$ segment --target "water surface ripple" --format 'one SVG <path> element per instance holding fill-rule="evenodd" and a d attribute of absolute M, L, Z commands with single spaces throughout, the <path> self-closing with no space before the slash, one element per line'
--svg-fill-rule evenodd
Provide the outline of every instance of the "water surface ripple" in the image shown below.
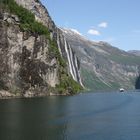
<path fill-rule="evenodd" d="M 0 140 L 140 140 L 140 92 L 130 91 L 129 92 L 119 93 L 115 92 L 109 93 L 93 93 L 81 94 L 76 96 L 62 97 L 50 97 L 31 99 L 20 99 L 0 100 Z"/>

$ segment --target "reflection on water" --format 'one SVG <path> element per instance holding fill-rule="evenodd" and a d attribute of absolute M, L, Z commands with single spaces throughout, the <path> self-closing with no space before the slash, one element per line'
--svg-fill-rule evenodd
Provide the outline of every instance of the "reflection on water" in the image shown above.
<path fill-rule="evenodd" d="M 0 100 L 0 140 L 139 140 L 140 138 L 140 92 L 131 91 L 126 93 L 114 93 L 82 94 L 76 96 L 64 97 L 51 97 L 32 99 L 18 99 L 4 100 Z"/>

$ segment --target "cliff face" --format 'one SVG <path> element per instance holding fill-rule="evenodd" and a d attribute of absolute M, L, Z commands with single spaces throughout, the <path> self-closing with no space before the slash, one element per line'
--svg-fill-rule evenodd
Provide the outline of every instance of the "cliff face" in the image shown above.
<path fill-rule="evenodd" d="M 81 74 L 82 80 L 84 84 L 88 89 L 95 90 L 103 90 L 107 89 L 108 90 L 113 89 L 118 89 L 121 87 L 128 89 L 134 89 L 135 87 L 135 83 L 136 79 L 139 75 L 140 66 L 139 61 L 140 63 L 140 57 L 118 49 L 105 42 L 95 42 L 88 40 L 84 37 L 76 33 L 69 29 L 62 29 L 64 35 L 78 57 L 81 65 Z"/>
<path fill-rule="evenodd" d="M 80 66 L 80 62 L 76 54 L 73 50 L 71 45 L 68 42 L 63 34 L 63 32 L 59 29 L 57 29 L 57 43 L 59 51 L 62 57 L 66 60 L 67 60 L 68 67 L 69 73 L 75 81 L 76 81 L 82 86 L 83 86 L 82 79 L 81 81 Z"/>
<path fill-rule="evenodd" d="M 76 90 L 74 92 L 74 87 L 80 87 L 77 82 L 81 83 L 80 77 L 78 60 L 75 54 L 70 47 L 66 41 L 62 33 L 55 25 L 44 6 L 37 1 L 33 0 L 15 0 L 18 4 L 32 12 L 35 16 L 36 21 L 42 23 L 49 31 L 49 36 L 47 37 L 44 35 L 23 30 L 21 30 L 21 26 L 20 22 L 21 22 L 18 16 L 8 11 L 1 10 L 0 15 L 0 87 L 1 93 L 0 91 L 0 96 L 21 96 L 28 97 L 37 96 L 41 96 L 53 94 L 73 94 Z"/>
<path fill-rule="evenodd" d="M 51 18 L 47 10 L 39 1 L 40 0 L 15 0 L 17 3 L 30 11 L 35 15 L 35 19 L 39 22 L 40 22 L 44 25 L 50 30 L 51 38 L 57 41 L 57 45 L 59 49 L 59 51 L 64 59 L 67 60 L 68 64 L 68 68 L 69 72 L 75 81 L 79 82 L 82 85 L 80 74 L 80 65 L 78 63 L 78 59 L 75 54 L 70 45 L 66 40 L 67 39 L 63 36 L 63 32 L 58 28 L 57 27 Z"/>
<path fill-rule="evenodd" d="M 22 93 L 25 94 L 26 90 L 31 89 L 35 91 L 40 90 L 39 87 L 43 86 L 43 90 L 48 92 L 48 86 L 55 87 L 55 85 L 59 83 L 58 76 L 58 64 L 57 60 L 55 56 L 50 57 L 49 59 L 49 53 L 48 49 L 50 45 L 48 40 L 43 36 L 38 36 L 36 37 L 28 35 L 27 33 L 21 32 L 17 22 L 15 21 L 17 17 L 15 16 L 9 17 L 12 16 L 5 13 L 5 14 L 2 20 L 1 18 L 0 25 L 0 36 L 1 40 L 0 49 L 1 49 L 0 54 L 1 65 L 0 70 L 0 81 L 3 89 L 9 89 L 13 91 L 11 92 L 17 92 L 13 90 L 23 90 Z M 11 24 L 8 27 L 7 24 Z"/>
<path fill-rule="evenodd" d="M 51 33 L 51 37 L 54 37 L 56 40 L 57 32 L 57 28 L 55 24 L 51 18 L 46 8 L 41 4 L 39 0 L 15 0 L 18 4 L 27 9 L 35 15 L 35 19 L 40 22 L 44 24 L 42 25 L 44 25 L 49 29 Z"/>

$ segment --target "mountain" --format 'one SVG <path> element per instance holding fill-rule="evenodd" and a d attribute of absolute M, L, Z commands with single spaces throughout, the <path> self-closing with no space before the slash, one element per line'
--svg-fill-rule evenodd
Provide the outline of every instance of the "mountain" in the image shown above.
<path fill-rule="evenodd" d="M 133 55 L 140 56 L 140 51 L 138 50 L 131 50 L 127 52 L 133 54 L 135 54 Z"/>
<path fill-rule="evenodd" d="M 53 94 L 61 95 L 65 95 L 74 94 L 82 89 L 81 84 L 82 86 L 79 69 L 80 67 L 77 57 L 63 35 L 61 30 L 57 28 L 57 27 L 51 18 L 46 8 L 41 4 L 39 0 L 1 0 L 0 3 L 0 98 L 11 97 L 31 97 L 38 96 L 55 95 Z"/>
<path fill-rule="evenodd" d="M 122 87 L 126 89 L 134 89 L 135 87 L 135 82 L 137 77 L 138 77 L 140 69 L 140 57 L 129 53 L 112 46 L 109 43 L 101 41 L 99 42 L 91 41 L 87 39 L 86 38 L 75 31 L 70 29 L 61 28 L 62 31 L 68 42 L 71 46 L 75 52 L 80 62 L 81 66 L 81 70 L 82 80 L 84 85 L 87 89 L 94 90 L 112 90 Z"/>

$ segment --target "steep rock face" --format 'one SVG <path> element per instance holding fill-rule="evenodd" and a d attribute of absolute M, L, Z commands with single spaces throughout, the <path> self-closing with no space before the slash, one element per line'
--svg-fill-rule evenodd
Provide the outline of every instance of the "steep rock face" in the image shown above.
<path fill-rule="evenodd" d="M 67 39 L 63 36 L 63 32 L 59 29 L 56 26 L 50 16 L 47 10 L 40 2 L 41 1 L 35 0 L 14 0 L 20 5 L 21 5 L 25 8 L 29 10 L 33 13 L 34 13 L 36 20 L 42 23 L 50 30 L 51 34 L 51 38 L 57 41 L 57 45 L 61 54 L 65 59 L 68 63 L 68 69 L 70 74 L 73 78 L 74 80 L 78 82 L 82 85 L 82 82 L 80 76 L 80 70 L 79 72 L 80 67 L 78 61 L 78 59 L 71 47 L 66 40 Z"/>
<path fill-rule="evenodd" d="M 49 15 L 46 9 L 40 2 L 33 0 L 16 0 L 17 3 L 30 11 L 35 14 L 35 19 L 39 22 L 46 26 L 49 31 L 49 37 L 28 31 L 21 30 L 21 25 L 20 20 L 18 16 L 3 10 L 0 11 L 0 72 L 0 97 L 14 96 L 25 97 L 40 96 L 56 94 L 73 94 L 80 87 L 76 82 L 79 82 L 80 84 L 80 77 L 78 60 L 75 54 L 66 42 L 64 37 L 61 31 L 57 28 L 52 20 Z M 75 91 L 74 87 L 78 88 Z M 65 59 L 65 62 L 62 61 Z"/>
<path fill-rule="evenodd" d="M 72 48 L 64 36 L 62 31 L 59 29 L 57 29 L 57 42 L 59 50 L 60 53 L 65 60 L 67 60 L 69 68 L 69 72 L 73 79 L 79 83 L 80 83 L 81 86 L 83 86 L 83 84 L 81 79 L 80 68 L 80 62 L 77 57 L 75 53 L 72 49 Z"/>
<path fill-rule="evenodd" d="M 15 0 L 17 3 L 27 9 L 33 13 L 34 13 L 36 20 L 42 23 L 46 26 L 52 31 L 55 32 L 56 27 L 47 10 L 40 2 L 39 0 Z"/>
<path fill-rule="evenodd" d="M 117 89 L 121 87 L 123 87 L 127 89 L 134 89 L 135 87 L 135 81 L 139 74 L 139 72 L 140 66 L 139 68 L 140 57 L 134 55 L 118 49 L 105 42 L 95 42 L 88 40 L 84 37 L 69 29 L 61 29 L 68 42 L 71 46 L 75 52 L 78 57 L 81 64 L 81 75 L 84 85 L 89 89 L 96 90 L 113 89 Z"/>
<path fill-rule="evenodd" d="M 16 17 L 17 19 L 19 18 L 14 15 L 7 15 L 9 14 L 4 12 L 3 17 L 0 21 L 0 36 L 1 40 L 0 47 L 0 59 L 1 61 L 0 66 L 1 64 L 0 71 L 0 81 L 1 85 L 4 85 L 0 88 L 14 90 L 22 90 L 23 94 L 25 94 L 25 91 L 29 89 L 33 89 L 35 91 L 36 89 L 41 90 L 41 86 L 43 87 L 42 91 L 48 91 L 48 86 L 55 87 L 55 85 L 59 83 L 58 76 L 58 63 L 55 56 L 49 57 L 49 53 L 48 49 L 50 45 L 49 40 L 47 39 L 43 36 L 32 36 L 26 32 L 21 32 L 20 28 L 19 27 L 18 22 L 16 22 Z"/>

